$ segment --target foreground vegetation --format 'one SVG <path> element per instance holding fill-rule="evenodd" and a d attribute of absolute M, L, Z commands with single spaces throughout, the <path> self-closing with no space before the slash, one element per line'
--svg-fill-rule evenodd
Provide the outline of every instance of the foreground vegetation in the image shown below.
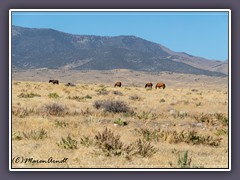
<path fill-rule="evenodd" d="M 12 81 L 12 157 L 20 157 L 46 160 L 50 157 L 57 159 L 69 158 L 65 163 L 13 163 L 13 167 L 24 168 L 37 168 L 41 167 L 48 168 L 228 168 L 228 98 L 227 89 L 208 89 L 208 87 L 201 87 L 192 89 L 171 87 L 164 89 L 145 89 L 141 87 L 126 87 L 116 88 L 101 84 L 78 84 L 73 87 L 67 87 L 63 84 L 57 85 L 38 82 L 20 82 Z"/>

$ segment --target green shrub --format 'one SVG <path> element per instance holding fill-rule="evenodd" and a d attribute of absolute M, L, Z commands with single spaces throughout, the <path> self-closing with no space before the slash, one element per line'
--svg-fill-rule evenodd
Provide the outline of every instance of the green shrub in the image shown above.
<path fill-rule="evenodd" d="M 153 142 L 158 142 L 160 138 L 159 131 L 160 130 L 153 129 L 153 130 L 146 128 L 141 128 L 139 129 L 135 129 L 135 131 L 137 134 L 138 135 L 142 136 L 144 140 L 149 141 L 147 142 L 155 141 Z"/>
<path fill-rule="evenodd" d="M 184 156 L 179 155 L 178 160 L 178 164 L 179 168 L 190 168 L 191 166 L 191 158 L 188 157 L 188 151 L 185 151 L 183 155 Z"/>
<path fill-rule="evenodd" d="M 12 132 L 12 140 L 19 140 L 23 139 L 23 138 L 20 133 L 21 132 Z"/>
<path fill-rule="evenodd" d="M 158 151 L 158 149 L 151 145 L 151 143 L 141 139 L 139 139 L 134 143 L 132 144 L 134 152 L 136 152 L 133 154 L 138 155 L 139 155 L 143 157 L 150 157 Z"/>
<path fill-rule="evenodd" d="M 37 140 L 41 140 L 47 137 L 47 133 L 44 129 L 41 129 L 33 131 L 31 130 L 32 131 L 25 133 L 26 132 L 22 132 L 24 138 L 29 139 Z"/>
<path fill-rule="evenodd" d="M 51 98 L 56 99 L 61 97 L 56 93 L 50 93 L 49 92 L 48 97 Z"/>
<path fill-rule="evenodd" d="M 119 118 L 115 120 L 114 119 L 114 124 L 116 124 L 120 126 L 126 126 L 127 124 L 127 122 L 123 121 L 123 120 Z"/>
<path fill-rule="evenodd" d="M 91 99 L 93 98 L 89 95 L 87 95 L 83 98 L 87 99 Z"/>
<path fill-rule="evenodd" d="M 27 94 L 23 93 L 19 94 L 18 97 L 21 98 L 30 98 L 37 97 L 41 97 L 41 95 L 37 94 L 30 92 L 32 93 L 25 93 Z"/>
<path fill-rule="evenodd" d="M 73 139 L 69 134 L 66 138 L 61 138 L 61 140 L 58 144 L 57 142 L 58 147 L 60 147 L 64 149 L 70 149 L 72 150 L 77 149 L 77 144 L 78 144 L 77 140 Z"/>
<path fill-rule="evenodd" d="M 55 120 L 55 126 L 58 127 L 62 127 L 60 128 L 67 127 L 69 124 L 63 121 Z"/>
<path fill-rule="evenodd" d="M 68 99 L 75 100 L 79 102 L 84 100 L 84 97 L 74 96 L 68 96 Z"/>
<path fill-rule="evenodd" d="M 30 109 L 26 108 L 24 108 L 20 107 L 22 108 L 13 109 L 12 111 L 12 115 L 18 116 L 20 118 L 25 118 L 25 117 L 30 115 L 35 114 L 35 110 L 31 108 Z"/>

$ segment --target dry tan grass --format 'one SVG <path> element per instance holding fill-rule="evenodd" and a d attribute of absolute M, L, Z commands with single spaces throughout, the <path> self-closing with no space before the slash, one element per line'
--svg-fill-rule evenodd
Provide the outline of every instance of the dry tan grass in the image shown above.
<path fill-rule="evenodd" d="M 14 163 L 12 167 L 21 168 L 132 168 L 173 168 L 178 167 L 178 157 L 186 151 L 191 159 L 191 167 L 218 168 L 228 168 L 228 138 L 227 134 L 220 134 L 216 135 L 219 130 L 223 129 L 227 131 L 227 126 L 218 121 L 212 114 L 219 113 L 228 118 L 228 98 L 227 89 L 217 87 L 216 89 L 205 87 L 195 88 L 179 87 L 168 87 L 163 90 L 148 90 L 141 87 L 135 87 L 131 86 L 127 87 L 117 88 L 104 84 L 78 84 L 74 87 L 66 87 L 64 84 L 56 85 L 40 82 L 12 81 L 12 129 L 13 133 L 12 148 L 12 157 L 20 157 L 46 160 L 50 157 L 60 160 L 67 156 L 68 159 L 66 163 Z M 137 140 L 142 138 L 141 135 L 136 135 L 135 130 L 140 128 L 172 130 L 180 131 L 183 130 L 193 130 L 202 135 L 208 135 L 215 138 L 221 138 L 219 146 L 199 145 L 188 144 L 183 142 L 177 143 L 173 143 L 170 136 L 165 140 L 151 141 L 151 145 L 159 150 L 150 157 L 133 156 L 129 159 L 122 156 L 106 156 L 99 151 L 96 146 L 91 145 L 87 147 L 79 143 L 83 136 L 94 138 L 98 132 L 103 132 L 105 128 L 110 129 L 115 135 L 119 135 L 121 140 L 125 145 L 129 145 Z M 134 113 L 114 113 L 104 112 L 103 110 L 94 108 L 93 103 L 99 100 L 104 100 L 121 101 L 125 102 Z M 77 149 L 64 149 L 57 145 L 61 140 L 61 138 L 65 138 L 69 135 L 78 142 Z M 50 115 L 43 110 L 44 106 L 53 104 L 51 103 L 55 103 L 65 108 L 64 113 L 59 115 Z M 29 138 L 25 138 L 22 133 L 29 133 L 40 129 L 44 129 L 48 136 L 38 140 Z M 211 115 L 211 122 L 197 122 L 195 117 L 203 114 Z M 114 121 L 119 118 L 127 122 L 127 126 L 118 126 L 114 125 Z M 33 93 L 40 95 L 31 98 L 17 97 L 22 93 L 28 94 Z M 98 93 L 102 88 L 110 92 L 107 95 Z M 48 97 L 50 93 L 55 93 L 60 97 L 56 98 Z M 17 133 L 21 138 L 16 138 Z M 119 91 L 117 94 L 112 91 Z"/>

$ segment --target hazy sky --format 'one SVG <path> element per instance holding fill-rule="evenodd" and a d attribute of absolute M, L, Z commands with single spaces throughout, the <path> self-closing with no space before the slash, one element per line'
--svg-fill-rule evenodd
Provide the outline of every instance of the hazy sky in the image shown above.
<path fill-rule="evenodd" d="M 134 35 L 163 45 L 174 51 L 181 52 L 185 52 L 189 54 L 215 60 L 224 60 L 228 59 L 228 12 L 12 12 L 12 25 L 35 28 L 50 28 L 65 32 L 74 34 L 87 35 L 115 36 L 122 35 Z"/>

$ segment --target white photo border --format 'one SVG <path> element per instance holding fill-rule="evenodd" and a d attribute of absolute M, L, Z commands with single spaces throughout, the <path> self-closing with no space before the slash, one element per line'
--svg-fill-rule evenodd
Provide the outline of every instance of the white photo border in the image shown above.
<path fill-rule="evenodd" d="M 229 9 L 10 9 L 9 12 L 9 171 L 231 171 L 231 10 Z M 229 121 L 228 128 L 228 168 L 202 168 L 196 169 L 188 168 L 190 169 L 172 168 L 12 168 L 12 135 L 11 137 L 12 131 L 12 57 L 11 59 L 12 53 L 12 48 L 11 44 L 12 14 L 14 12 L 228 12 L 228 117 Z"/>

